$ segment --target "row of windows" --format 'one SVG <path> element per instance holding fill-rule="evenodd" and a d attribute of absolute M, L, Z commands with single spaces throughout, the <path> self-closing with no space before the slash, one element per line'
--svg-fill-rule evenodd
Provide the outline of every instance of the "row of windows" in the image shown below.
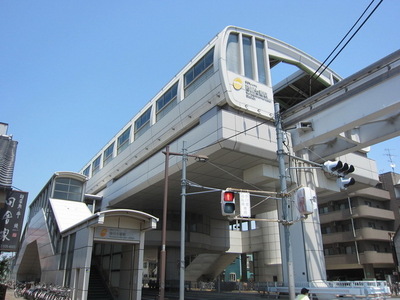
<path fill-rule="evenodd" d="M 184 74 L 184 97 L 187 97 L 191 92 L 212 75 L 213 71 L 214 48 L 208 52 L 190 69 Z M 114 156 L 119 154 L 128 147 L 131 135 L 131 127 L 129 127 L 99 155 L 93 160 L 91 164 L 84 169 L 83 174 L 88 177 L 92 176 L 97 173 L 100 169 L 106 165 L 112 160 Z M 178 102 L 178 94 L 179 80 L 161 96 L 155 101 L 155 121 L 157 122 L 176 106 Z M 142 135 L 150 128 L 151 124 L 152 107 L 150 107 L 135 120 L 133 127 L 133 140 L 137 139 Z"/>
<path fill-rule="evenodd" d="M 256 39 L 250 36 L 240 35 L 236 33 L 231 33 L 228 39 L 227 50 L 227 66 L 228 70 L 238 74 L 243 74 L 244 76 L 264 84 L 267 84 L 265 44 L 264 40 Z"/>
<path fill-rule="evenodd" d="M 355 245 L 337 244 L 333 244 L 329 245 L 325 245 L 324 248 L 324 252 L 325 256 L 333 255 L 356 254 L 357 252 Z M 365 251 L 375 251 L 379 253 L 388 253 L 390 252 L 390 248 L 388 244 L 387 243 L 383 243 L 379 244 L 374 243 L 372 244 L 362 245 L 364 246 L 360 247 L 365 249 L 359 249 L 359 252 L 362 253 Z"/>
<path fill-rule="evenodd" d="M 60 252 L 59 270 L 65 270 L 64 277 L 64 285 L 68 287 L 70 286 L 71 282 L 72 267 L 73 263 L 73 258 L 75 247 L 76 232 L 72 234 L 63 238 L 62 239 L 62 246 Z"/>
<path fill-rule="evenodd" d="M 137 118 L 133 125 L 133 129 L 127 128 L 104 152 L 100 154 L 93 160 L 91 164 L 84 169 L 83 174 L 88 177 L 92 176 L 111 161 L 114 157 L 122 152 L 129 144 L 131 135 L 133 136 L 132 140 L 136 140 L 150 128 L 152 113 L 154 110 L 154 121 L 157 122 L 162 118 L 176 106 L 178 102 L 179 79 L 160 97 L 156 101 L 154 107 L 150 107 Z M 244 76 L 264 84 L 268 84 L 267 80 L 266 47 L 264 40 L 232 32 L 229 36 L 227 46 L 227 66 L 228 70 Z M 213 75 L 214 48 L 209 51 L 186 72 L 183 77 L 183 98 L 189 95 L 208 79 Z"/>
<path fill-rule="evenodd" d="M 74 179 L 68 178 L 56 178 L 55 181 L 55 185 L 54 189 L 53 198 L 65 200 L 77 201 L 81 201 L 82 199 L 83 187 L 83 183 L 80 181 Z"/>
<path fill-rule="evenodd" d="M 53 198 L 58 199 L 74 201 L 81 201 L 83 194 L 83 182 L 78 180 L 65 177 L 57 177 L 54 181 L 54 188 L 51 183 L 47 184 L 42 190 L 40 194 L 36 197 L 30 206 L 29 220 L 39 211 L 42 209 L 47 209 L 49 205 L 48 198 Z"/>

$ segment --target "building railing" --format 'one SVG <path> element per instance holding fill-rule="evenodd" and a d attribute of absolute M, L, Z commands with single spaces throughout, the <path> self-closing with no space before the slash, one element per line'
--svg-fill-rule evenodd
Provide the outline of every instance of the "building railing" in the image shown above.
<path fill-rule="evenodd" d="M 309 282 L 295 282 L 295 293 L 298 294 L 303 287 L 309 289 L 310 293 L 310 299 L 317 297 L 319 299 L 332 299 L 336 297 L 351 297 L 349 298 L 362 297 L 368 299 L 373 299 L 377 298 L 384 299 L 391 295 L 390 287 L 386 281 L 378 281 L 374 280 L 368 281 L 322 281 Z M 273 295 L 277 297 L 281 294 L 287 294 L 290 289 L 281 282 L 253 282 L 198 282 L 195 284 L 191 283 L 190 289 L 209 290 L 225 291 L 250 292 L 256 292 L 263 295 Z"/>
<path fill-rule="evenodd" d="M 319 299 L 331 299 L 337 297 L 364 297 L 367 299 L 373 299 L 377 298 L 384 299 L 392 294 L 386 281 L 321 281 L 296 283 L 295 284 L 295 291 L 297 295 L 303 287 L 309 289 L 310 299 L 312 299 L 314 295 Z M 289 293 L 289 288 L 281 283 L 275 282 L 277 283 L 269 284 L 264 288 L 266 293 L 278 295 L 282 293 Z"/>

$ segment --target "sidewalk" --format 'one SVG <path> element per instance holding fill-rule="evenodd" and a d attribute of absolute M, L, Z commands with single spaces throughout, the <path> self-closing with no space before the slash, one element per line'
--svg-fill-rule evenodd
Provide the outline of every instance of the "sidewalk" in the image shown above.
<path fill-rule="evenodd" d="M 24 298 L 18 298 L 14 297 L 14 290 L 9 288 L 8 287 L 6 294 L 5 300 L 17 300 L 17 299 L 21 300 Z"/>
<path fill-rule="evenodd" d="M 225 300 L 262 300 L 269 298 L 258 293 L 253 293 L 241 292 L 243 293 L 235 292 L 226 292 L 222 293 L 210 292 L 185 292 L 185 299 L 190 300 Z M 18 298 L 14 297 L 14 289 L 7 289 L 5 300 L 22 300 L 25 298 Z M 156 299 L 156 293 L 148 293 L 144 292 L 142 296 L 142 300 L 152 300 Z M 166 299 L 178 299 L 179 297 L 178 293 L 167 293 Z M 387 297 L 386 299 L 396 300 L 400 300 L 400 296 L 396 296 L 392 297 Z M 282 296 L 278 299 L 286 300 L 289 298 L 286 296 Z"/>

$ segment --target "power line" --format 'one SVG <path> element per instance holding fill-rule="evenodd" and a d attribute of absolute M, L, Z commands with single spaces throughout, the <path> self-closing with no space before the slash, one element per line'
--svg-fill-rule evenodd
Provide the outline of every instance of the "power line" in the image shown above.
<path fill-rule="evenodd" d="M 313 77 L 315 76 L 318 71 L 333 54 L 339 46 L 346 38 L 354 28 L 364 15 L 373 3 L 376 0 L 372 0 L 371 2 L 364 11 L 351 28 L 330 54 L 329 55 L 320 66 L 311 76 L 313 79 L 313 82 L 317 80 L 329 66 L 337 57 L 343 50 L 358 32 L 372 15 L 380 5 L 383 1 L 384 0 L 380 0 L 380 1 L 374 8 L 366 18 L 357 29 L 351 36 L 349 39 L 342 47 L 339 51 L 330 61 L 319 74 L 318 76 L 314 78 Z M 311 87 L 311 83 L 310 81 L 310 85 Z"/>

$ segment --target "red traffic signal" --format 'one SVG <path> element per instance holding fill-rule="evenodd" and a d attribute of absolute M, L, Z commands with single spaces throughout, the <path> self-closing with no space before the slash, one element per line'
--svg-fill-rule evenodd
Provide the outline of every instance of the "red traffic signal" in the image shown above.
<path fill-rule="evenodd" d="M 221 194 L 221 211 L 223 216 L 234 216 L 235 214 L 235 193 L 231 191 L 222 191 Z"/>
<path fill-rule="evenodd" d="M 235 200 L 235 197 L 234 192 L 227 191 L 223 191 L 225 192 L 222 192 L 223 196 L 223 200 L 226 201 L 231 202 Z"/>

